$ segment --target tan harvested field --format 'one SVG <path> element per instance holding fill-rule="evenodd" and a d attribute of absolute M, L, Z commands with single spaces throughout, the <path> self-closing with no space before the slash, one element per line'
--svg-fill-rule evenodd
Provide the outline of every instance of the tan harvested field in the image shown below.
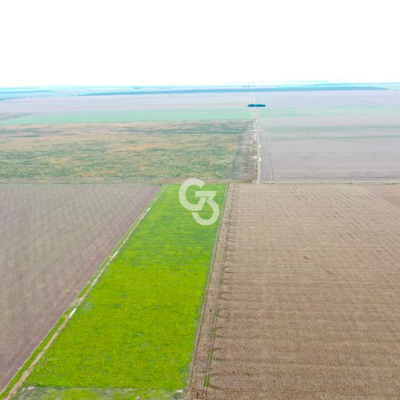
<path fill-rule="evenodd" d="M 262 162 L 261 167 L 261 181 L 400 181 L 400 91 L 387 91 L 367 91 L 363 93 L 355 91 L 281 93 L 256 93 L 256 102 L 266 103 L 266 109 L 260 110 L 259 124 Z"/>
<path fill-rule="evenodd" d="M 363 91 L 351 90 L 341 91 L 343 90 L 337 90 L 333 91 L 310 91 L 288 92 L 255 92 L 256 101 L 264 102 L 267 106 L 275 108 L 297 107 L 301 108 L 310 107 L 343 107 L 366 106 L 390 106 L 399 104 L 400 90 L 393 90 L 371 91 L 367 90 Z"/>
<path fill-rule="evenodd" d="M 159 186 L 65 185 L 0 185 L 0 277 L 0 391 L 56 322 L 64 311 L 81 290 L 95 271 L 109 254 L 159 189 Z"/>
<path fill-rule="evenodd" d="M 400 185 L 376 184 L 287 184 L 282 183 L 263 185 L 233 185 L 230 189 L 213 267 L 188 399 L 249 400 L 364 400 L 399 399 L 400 388 Z"/>

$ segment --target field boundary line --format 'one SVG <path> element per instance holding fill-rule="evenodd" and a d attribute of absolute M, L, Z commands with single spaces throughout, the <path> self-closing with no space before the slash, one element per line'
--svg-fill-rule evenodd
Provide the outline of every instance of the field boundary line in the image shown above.
<path fill-rule="evenodd" d="M 260 127 L 259 113 L 259 109 L 255 107 L 254 110 L 254 129 L 256 137 L 257 153 L 257 179 L 252 183 L 260 184 L 262 180 L 264 182 L 275 181 L 275 176 L 273 164 L 272 159 L 272 155 L 270 147 L 268 141 L 266 130 L 264 130 L 265 143 L 264 144 L 265 151 L 264 152 L 264 159 L 265 171 L 263 179 L 261 179 L 262 163 L 261 150 Z M 253 91 L 253 103 L 257 104 L 256 96 Z"/>
<path fill-rule="evenodd" d="M 253 108 L 253 126 L 255 134 L 255 141 L 257 149 L 256 156 L 257 160 L 256 165 L 256 180 L 252 182 L 254 183 L 259 184 L 261 180 L 261 165 L 260 148 L 261 146 L 259 132 L 259 116 L 257 108 Z M 254 91 L 252 94 L 253 99 L 253 103 L 256 104 L 256 99 Z"/>
<path fill-rule="evenodd" d="M 205 285 L 203 297 L 202 302 L 200 309 L 200 317 L 198 322 L 194 344 L 193 354 L 192 359 L 190 366 L 190 370 L 189 379 L 187 385 L 187 391 L 189 390 L 191 382 L 193 378 L 195 367 L 195 360 L 197 355 L 201 334 L 201 330 L 203 325 L 204 317 L 206 312 L 206 308 L 211 280 L 213 269 L 214 261 L 216 256 L 217 248 L 219 240 L 219 236 L 222 225 L 225 212 L 225 205 L 227 200 L 229 189 L 229 184 L 225 191 L 224 198 L 222 204 L 222 212 L 219 220 L 218 229 L 215 237 L 212 255 L 209 265 L 207 276 L 207 280 Z"/>
<path fill-rule="evenodd" d="M 96 284 L 109 266 L 140 224 L 154 204 L 158 201 L 166 189 L 168 185 L 163 185 L 160 189 L 128 230 L 123 236 L 117 244 L 91 277 L 88 283 L 82 290 L 67 309 L 61 316 L 49 333 L 39 344 L 36 349 L 32 352 L 32 356 L 36 352 L 38 348 L 41 348 L 40 352 L 34 357 L 32 361 L 22 367 L 14 376 L 0 395 L 0 400 L 11 400 L 28 377 L 34 368 L 54 341 L 60 334 L 67 324 L 72 318 L 76 311 L 87 297 Z M 51 334 L 52 331 L 58 324 L 59 326 L 55 332 Z M 16 376 L 20 376 L 15 383 L 13 382 Z M 62 319 L 64 321 L 59 325 Z M 46 343 L 42 349 L 43 343 Z"/>
<path fill-rule="evenodd" d="M 217 311 L 218 299 L 221 287 L 221 280 L 223 275 L 226 245 L 228 237 L 232 206 L 233 190 L 234 186 L 231 184 L 226 192 L 224 202 L 224 208 L 221 217 L 212 259 L 209 272 L 204 298 L 201 316 L 198 327 L 196 342 L 188 385 L 186 400 L 203 399 L 207 391 L 207 379 L 209 372 L 212 354 L 211 353 L 214 340 L 216 315 Z"/>

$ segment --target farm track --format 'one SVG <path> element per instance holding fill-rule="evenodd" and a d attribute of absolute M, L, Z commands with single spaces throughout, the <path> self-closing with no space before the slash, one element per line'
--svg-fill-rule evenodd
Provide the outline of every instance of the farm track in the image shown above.
<path fill-rule="evenodd" d="M 254 129 L 256 133 L 257 157 L 257 178 L 255 182 L 258 184 L 262 182 L 273 181 L 275 180 L 274 166 L 272 160 L 272 153 L 270 148 L 271 144 L 268 139 L 267 132 L 266 128 L 260 124 L 260 116 L 259 109 L 255 108 L 254 111 Z M 258 103 L 255 93 L 253 93 L 253 103 Z"/>
<path fill-rule="evenodd" d="M 3 239 L 0 251 L 0 273 L 1 277 L 0 306 L 1 331 L 0 336 L 0 390 L 23 363 L 78 294 L 97 268 L 111 251 L 160 188 L 156 186 L 138 186 L 50 185 L 46 186 L 24 185 L 0 186 L 0 218 L 2 222 L 0 232 Z"/>
<path fill-rule="evenodd" d="M 209 288 L 209 293 L 187 400 L 200 399 L 234 400 L 239 399 L 348 400 L 375 399 L 397 399 L 400 391 L 400 316 L 399 312 L 400 300 L 400 185 L 338 184 L 277 184 L 270 185 L 232 185 L 229 191 Z"/>

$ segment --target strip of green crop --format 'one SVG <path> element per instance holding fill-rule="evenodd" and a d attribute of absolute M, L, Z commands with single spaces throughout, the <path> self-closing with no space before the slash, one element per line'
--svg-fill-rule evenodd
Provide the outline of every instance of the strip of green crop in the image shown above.
<path fill-rule="evenodd" d="M 36 399 L 40 391 L 42 399 L 123 398 L 121 390 L 133 391 L 142 398 L 164 398 L 179 394 L 187 384 L 197 325 L 208 272 L 218 228 L 218 221 L 210 226 L 199 225 L 194 219 L 191 212 L 182 207 L 178 198 L 179 186 L 169 186 L 153 206 L 76 312 L 72 319 L 44 356 L 28 378 L 24 385 L 34 387 L 19 393 L 18 399 Z M 216 202 L 222 207 L 226 187 L 222 185 L 207 185 L 202 189 L 217 191 Z M 210 218 L 212 211 L 207 204 L 199 214 L 204 218 Z M 192 187 L 188 192 L 188 200 L 194 204 L 198 201 L 194 195 L 196 188 Z M 88 391 L 94 395 L 88 397 Z"/>
<path fill-rule="evenodd" d="M 49 112 L 45 113 L 37 113 L 17 118 L 1 121 L 0 125 L 52 124 L 79 123 L 122 123 L 133 122 L 156 121 L 192 121 L 215 120 L 250 120 L 252 116 L 251 112 L 244 106 L 242 107 L 210 108 L 159 108 L 126 110 L 78 111 Z"/>

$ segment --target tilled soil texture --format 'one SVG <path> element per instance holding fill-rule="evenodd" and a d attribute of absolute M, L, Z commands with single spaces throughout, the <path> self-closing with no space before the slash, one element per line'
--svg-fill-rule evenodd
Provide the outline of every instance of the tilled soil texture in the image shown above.
<path fill-rule="evenodd" d="M 325 400 L 398 399 L 400 390 L 400 185 L 344 184 L 290 184 L 244 185 L 231 186 L 216 254 L 192 377 L 189 399 L 212 399 Z"/>
<path fill-rule="evenodd" d="M 56 322 L 64 311 L 82 289 L 85 284 L 133 223 L 159 189 L 157 186 L 134 186 L 56 185 L 42 186 L 36 185 L 14 186 L 0 185 L 0 192 L 0 336 L 0 391 Z"/>
<path fill-rule="evenodd" d="M 400 181 L 400 91 L 367 91 L 362 93 L 355 91 L 284 93 L 255 93 L 256 102 L 265 103 L 266 107 L 259 110 L 259 128 L 261 167 L 261 181 Z"/>

